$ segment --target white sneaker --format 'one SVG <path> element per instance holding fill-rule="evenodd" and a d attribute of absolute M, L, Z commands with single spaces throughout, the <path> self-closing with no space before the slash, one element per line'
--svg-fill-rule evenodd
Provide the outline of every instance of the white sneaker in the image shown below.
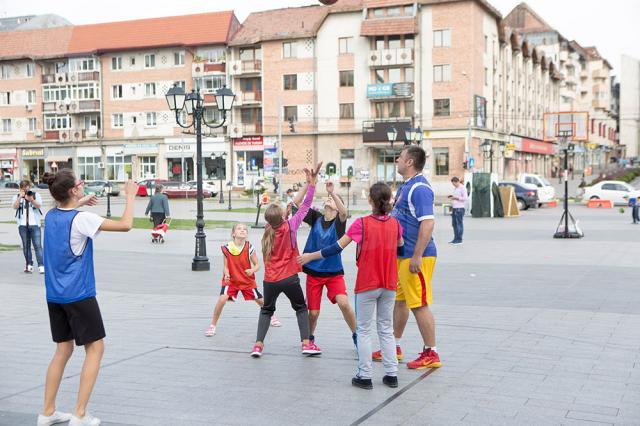
<path fill-rule="evenodd" d="M 39 271 L 40 274 L 44 274 L 45 273 L 44 266 L 40 266 L 38 267 Z"/>
<path fill-rule="evenodd" d="M 37 420 L 37 426 L 50 426 L 56 424 L 63 423 L 69 421 L 72 417 L 72 415 L 68 413 L 64 413 L 55 411 L 51 416 L 45 416 L 39 413 Z"/>
<path fill-rule="evenodd" d="M 24 272 L 28 273 L 32 273 L 33 271 L 33 265 L 27 265 L 25 270 Z"/>
<path fill-rule="evenodd" d="M 206 331 L 205 334 L 206 337 L 211 337 L 216 334 L 216 326 L 215 326 L 211 324 Z"/>
<path fill-rule="evenodd" d="M 69 426 L 99 426 L 101 423 L 100 419 L 93 416 L 88 412 L 85 412 L 85 417 L 79 418 L 74 415 L 72 415 L 69 422 Z"/>

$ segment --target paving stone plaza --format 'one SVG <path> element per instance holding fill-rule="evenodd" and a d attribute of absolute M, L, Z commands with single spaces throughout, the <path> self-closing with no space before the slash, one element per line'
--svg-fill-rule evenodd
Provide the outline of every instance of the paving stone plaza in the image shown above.
<path fill-rule="evenodd" d="M 438 346 L 444 364 L 441 369 L 412 371 L 400 364 L 398 389 L 383 387 L 381 365 L 375 364 L 372 392 L 350 386 L 356 367 L 356 353 L 338 308 L 324 300 L 315 340 L 323 350 L 321 357 L 301 357 L 295 316 L 284 297 L 279 299 L 278 314 L 284 326 L 270 329 L 262 359 L 248 357 L 255 338 L 258 309 L 254 303 L 237 302 L 226 306 L 214 338 L 204 336 L 219 289 L 222 260 L 219 246 L 229 239 L 229 229 L 206 229 L 212 272 L 190 272 L 194 231 L 170 231 L 165 245 L 151 245 L 148 231 L 136 229 L 127 234 L 104 234 L 97 238 L 95 259 L 98 294 L 107 333 L 104 363 L 88 408 L 107 425 L 178 425 L 317 424 L 321 425 L 462 424 L 640 424 L 640 315 L 639 266 L 640 226 L 631 225 L 630 213 L 576 206 L 572 209 L 586 235 L 581 240 L 554 240 L 552 236 L 562 211 L 558 208 L 529 210 L 516 219 L 465 219 L 465 245 L 450 247 L 451 219 L 438 210 L 435 235 L 439 253 L 433 284 Z M 53 352 L 42 276 L 24 274 L 20 251 L 0 252 L 0 425 L 33 425 L 42 405 L 45 370 Z M 58 398 L 58 410 L 73 410 L 83 354 L 79 348 L 67 368 Z M 413 317 L 402 340 L 406 359 L 413 359 L 422 347 Z M 356 272 L 353 246 L 343 253 L 347 283 L 352 290 Z M 19 244 L 16 225 L 0 223 L 0 244 Z M 194 217 L 195 202 L 175 202 L 171 209 L 184 218 Z M 254 214 L 207 213 L 207 219 L 253 220 Z M 249 239 L 258 247 L 262 231 L 252 228 Z M 2 221 L 11 220 L 11 211 L 5 207 L 0 210 Z M 309 231 L 307 226 L 300 231 L 298 242 L 302 246 Z M 116 204 L 113 209 L 117 215 L 123 206 Z M 104 204 L 93 209 L 103 214 Z M 144 209 L 143 201 L 138 201 L 137 210 Z"/>

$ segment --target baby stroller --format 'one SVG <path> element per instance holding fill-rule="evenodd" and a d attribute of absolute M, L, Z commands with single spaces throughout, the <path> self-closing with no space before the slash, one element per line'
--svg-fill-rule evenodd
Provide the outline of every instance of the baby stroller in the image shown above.
<path fill-rule="evenodd" d="M 168 220 L 166 219 L 160 224 L 152 229 L 151 234 L 152 239 L 152 243 L 164 243 L 165 241 L 164 237 L 168 231 L 171 220 L 169 217 Z"/>

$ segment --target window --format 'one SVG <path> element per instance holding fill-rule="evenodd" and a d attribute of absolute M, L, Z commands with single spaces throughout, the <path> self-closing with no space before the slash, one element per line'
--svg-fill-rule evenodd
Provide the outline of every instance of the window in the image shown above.
<path fill-rule="evenodd" d="M 243 61 L 251 61 L 256 60 L 259 58 L 260 54 L 260 49 L 240 49 L 240 59 Z M 284 43 L 283 45 L 283 52 L 284 50 Z M 288 43 L 289 45 L 292 43 Z M 284 57 L 284 52 L 283 55 Z"/>
<path fill-rule="evenodd" d="M 375 103 L 375 118 L 385 118 L 385 115 L 384 110 L 385 104 L 381 102 L 377 102 L 379 103 Z"/>
<path fill-rule="evenodd" d="M 79 178 L 83 180 L 93 180 L 100 179 L 101 175 L 99 166 L 101 162 L 101 157 L 97 156 L 95 157 L 78 157 L 78 168 Z"/>
<path fill-rule="evenodd" d="M 340 71 L 339 73 L 340 83 L 340 87 L 353 87 L 354 85 L 354 71 L 352 70 L 347 70 L 345 71 Z"/>
<path fill-rule="evenodd" d="M 156 95 L 156 83 L 145 83 L 145 96 L 150 97 L 152 97 Z"/>
<path fill-rule="evenodd" d="M 401 69 L 399 68 L 391 68 L 388 70 L 389 74 L 389 81 L 390 83 L 401 82 Z"/>
<path fill-rule="evenodd" d="M 443 30 L 434 30 L 434 47 L 451 47 L 451 32 L 448 28 Z"/>
<path fill-rule="evenodd" d="M 121 70 L 122 68 L 122 57 L 112 57 L 111 66 L 111 70 Z"/>
<path fill-rule="evenodd" d="M 29 90 L 31 91 L 27 91 L 27 103 L 30 104 L 35 104 L 36 102 L 36 91 L 34 90 Z"/>
<path fill-rule="evenodd" d="M 66 115 L 56 116 L 58 115 L 45 115 L 45 130 L 71 129 L 71 121 L 70 116 Z"/>
<path fill-rule="evenodd" d="M 407 5 L 403 7 L 403 15 L 406 16 L 412 16 L 413 14 L 413 6 L 411 5 Z"/>
<path fill-rule="evenodd" d="M 2 132 L 5 133 L 10 133 L 12 130 L 12 124 L 11 119 L 3 119 L 2 122 Z"/>
<path fill-rule="evenodd" d="M 295 58 L 296 56 L 296 46 L 295 42 L 283 42 L 283 58 Z"/>
<path fill-rule="evenodd" d="M 217 49 L 211 49 L 204 51 L 199 52 L 202 57 L 206 58 L 207 62 L 212 63 L 217 63 L 225 60 L 225 51 L 222 47 Z"/>
<path fill-rule="evenodd" d="M 182 88 L 186 93 L 186 82 L 184 81 L 174 81 L 174 84 L 178 87 Z"/>
<path fill-rule="evenodd" d="M 405 75 L 404 82 L 414 82 L 414 69 L 412 68 L 405 68 Z"/>
<path fill-rule="evenodd" d="M 291 121 L 296 122 L 298 118 L 297 113 L 297 106 L 284 106 L 284 117 L 285 121 Z"/>
<path fill-rule="evenodd" d="M 71 72 L 78 71 L 93 71 L 95 68 L 95 60 L 92 58 L 80 58 L 76 59 L 71 59 L 69 62 L 69 69 Z"/>
<path fill-rule="evenodd" d="M 407 48 L 414 48 L 414 39 L 413 35 L 406 35 L 404 38 L 404 47 Z"/>
<path fill-rule="evenodd" d="M 414 101 L 405 101 L 404 104 L 404 116 L 407 117 L 411 117 L 414 115 L 415 109 L 414 104 L 415 106 Z"/>
<path fill-rule="evenodd" d="M 136 125 L 137 121 L 137 117 L 135 115 L 131 117 L 132 124 L 135 125 Z"/>
<path fill-rule="evenodd" d="M 184 65 L 185 61 L 185 53 L 184 51 L 180 51 L 178 52 L 174 52 L 174 65 L 179 66 Z"/>
<path fill-rule="evenodd" d="M 387 16 L 391 17 L 400 16 L 401 9 L 399 8 L 401 7 L 391 7 L 387 9 Z"/>
<path fill-rule="evenodd" d="M 226 77 L 223 75 L 213 75 L 200 78 L 194 78 L 194 86 L 201 89 L 203 93 L 215 93 L 216 90 L 222 88 L 226 83 Z"/>
<path fill-rule="evenodd" d="M 339 53 L 342 54 L 353 53 L 353 37 L 343 37 L 339 38 Z"/>
<path fill-rule="evenodd" d="M 384 70 L 380 69 L 376 69 L 375 72 L 376 79 L 376 83 L 379 84 L 385 83 L 385 79 Z"/>
<path fill-rule="evenodd" d="M 33 132 L 37 130 L 37 122 L 36 118 L 32 118 L 34 117 L 28 119 L 28 128 L 30 132 Z"/>
<path fill-rule="evenodd" d="M 353 119 L 354 117 L 354 104 L 352 103 L 344 103 L 339 105 L 339 107 L 340 119 Z"/>
<path fill-rule="evenodd" d="M 35 67 L 34 63 L 27 63 L 26 66 L 26 71 L 27 77 L 33 77 L 35 74 Z"/>
<path fill-rule="evenodd" d="M 448 65 L 434 65 L 434 80 L 435 82 L 439 82 L 450 81 L 450 65 L 446 64 Z"/>
<path fill-rule="evenodd" d="M 617 185 L 615 184 L 610 183 L 607 183 L 603 184 L 601 189 L 604 190 L 617 190 Z"/>
<path fill-rule="evenodd" d="M 11 105 L 11 92 L 0 92 L 0 106 L 7 105 Z"/>
<path fill-rule="evenodd" d="M 10 77 L 10 66 L 8 65 L 0 65 L 0 78 L 5 79 L 9 79 Z"/>
<path fill-rule="evenodd" d="M 391 49 L 396 49 L 401 48 L 401 37 L 399 36 L 389 36 L 388 39 L 388 48 Z"/>
<path fill-rule="evenodd" d="M 389 117 L 391 118 L 400 117 L 401 115 L 401 102 L 390 102 L 389 105 Z"/>
<path fill-rule="evenodd" d="M 297 74 L 291 74 L 289 75 L 284 75 L 283 78 L 283 84 L 284 90 L 297 90 Z"/>
<path fill-rule="evenodd" d="M 223 117 L 222 116 L 222 111 L 221 111 L 216 108 L 208 108 L 206 109 L 205 110 L 205 120 L 209 123 L 218 123 L 222 122 Z M 185 113 L 184 120 L 185 121 L 181 121 L 183 125 L 187 123 L 186 122 L 187 118 Z M 244 109 L 242 111 L 250 111 L 253 109 Z M 243 122 L 245 121 L 240 121 Z"/>
<path fill-rule="evenodd" d="M 383 36 L 376 36 L 375 41 L 375 49 L 377 50 L 381 50 L 385 49 L 385 37 Z"/>
<path fill-rule="evenodd" d="M 353 173 L 355 173 L 355 149 L 344 149 L 340 151 L 340 176 L 348 176 L 349 168 L 351 167 Z"/>
<path fill-rule="evenodd" d="M 148 179 L 155 178 L 156 170 L 156 156 L 140 156 L 139 159 L 139 173 L 140 173 L 139 177 L 142 179 Z"/>
<path fill-rule="evenodd" d="M 79 84 L 77 88 L 74 88 L 72 95 L 73 99 L 97 99 L 98 88 L 95 83 L 82 83 L 84 84 Z"/>
<path fill-rule="evenodd" d="M 449 148 L 433 148 L 435 164 L 435 175 L 445 176 L 449 174 Z"/>
<path fill-rule="evenodd" d="M 112 99 L 121 99 L 123 96 L 123 90 L 122 85 L 113 85 L 112 88 Z"/>
<path fill-rule="evenodd" d="M 450 99 L 434 99 L 434 116 L 438 117 L 439 116 L 450 116 Z"/>
<path fill-rule="evenodd" d="M 134 57 L 130 57 L 130 66 L 135 66 L 136 62 L 136 58 Z"/>
<path fill-rule="evenodd" d="M 154 68 L 155 66 L 155 54 L 149 54 L 145 55 L 145 68 Z"/>
<path fill-rule="evenodd" d="M 107 156 L 107 166 L 106 171 L 108 180 L 123 181 L 128 180 L 131 176 L 132 167 L 131 160 L 131 155 L 115 155 L 113 156 Z"/>
<path fill-rule="evenodd" d="M 157 126 L 157 116 L 156 112 L 147 112 L 146 115 L 146 125 L 149 127 L 153 127 Z"/>
<path fill-rule="evenodd" d="M 123 114 L 121 113 L 115 113 L 117 114 L 112 114 L 112 127 L 115 128 L 122 128 L 124 125 L 123 118 Z"/>
<path fill-rule="evenodd" d="M 373 10 L 373 16 L 376 17 L 380 17 L 384 16 L 384 9 L 382 8 L 377 8 Z"/>

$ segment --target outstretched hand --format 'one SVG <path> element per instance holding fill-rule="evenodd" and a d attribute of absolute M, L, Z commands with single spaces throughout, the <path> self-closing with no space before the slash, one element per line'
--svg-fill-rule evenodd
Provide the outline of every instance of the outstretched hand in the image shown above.
<path fill-rule="evenodd" d="M 317 164 L 315 168 L 310 170 L 306 168 L 304 168 L 304 172 L 306 177 L 306 183 L 310 185 L 315 185 L 317 181 L 318 174 L 323 162 L 321 162 Z"/>
<path fill-rule="evenodd" d="M 94 206 L 98 204 L 98 198 L 95 194 L 91 194 L 83 197 L 78 201 L 78 207 L 85 206 Z"/>
<path fill-rule="evenodd" d="M 311 253 L 305 253 L 297 257 L 297 260 L 300 265 L 304 265 L 308 263 L 312 260 L 311 255 Z"/>

